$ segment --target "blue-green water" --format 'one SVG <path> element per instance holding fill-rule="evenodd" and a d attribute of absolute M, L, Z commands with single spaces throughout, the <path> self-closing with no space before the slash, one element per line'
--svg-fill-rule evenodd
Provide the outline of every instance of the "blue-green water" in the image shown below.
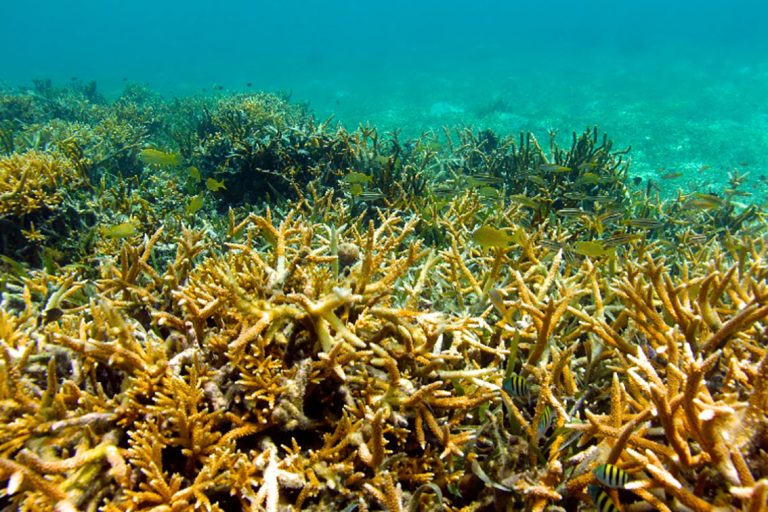
<path fill-rule="evenodd" d="M 368 121 L 386 130 L 402 129 L 406 135 L 449 126 L 491 127 L 503 132 L 531 130 L 543 137 L 552 128 L 563 135 L 596 123 L 621 146 L 632 145 L 633 172 L 649 178 L 677 170 L 684 176 L 663 183 L 670 194 L 680 187 L 699 190 L 720 189 L 730 171 L 750 172 L 748 183 L 759 197 L 767 188 L 760 177 L 768 171 L 768 2 L 748 1 L 610 2 L 599 0 L 533 2 L 501 1 L 278 2 L 114 2 L 82 1 L 3 2 L 0 8 L 0 88 L 9 89 L 26 86 L 35 78 L 50 78 L 60 85 L 74 79 L 97 82 L 101 93 L 116 98 L 126 83 L 141 82 L 167 95 L 218 94 L 258 89 L 291 91 L 293 100 L 307 102 L 319 118 L 331 115 L 348 126 Z"/>

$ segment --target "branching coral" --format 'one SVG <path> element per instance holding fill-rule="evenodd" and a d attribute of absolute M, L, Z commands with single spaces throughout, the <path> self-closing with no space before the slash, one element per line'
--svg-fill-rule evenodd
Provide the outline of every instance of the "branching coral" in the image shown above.
<path fill-rule="evenodd" d="M 177 140 L 185 163 L 208 164 L 201 170 L 158 169 L 147 177 L 94 183 L 91 215 L 131 229 L 98 231 L 80 226 L 98 252 L 73 265 L 30 270 L 6 257 L 0 294 L 0 478 L 6 483 L 1 506 L 23 510 L 185 510 L 384 509 L 388 510 L 575 509 L 596 500 L 628 510 L 762 510 L 766 497 L 768 422 L 767 334 L 768 296 L 764 221 L 758 211 L 702 196 L 663 202 L 627 193 L 624 159 L 595 129 L 575 136 L 569 150 L 552 143 L 546 153 L 532 135 L 503 139 L 490 132 L 449 134 L 442 149 L 429 135 L 407 144 L 367 126 L 353 132 L 321 125 L 273 95 L 248 95 L 221 101 L 189 101 L 183 108 L 199 126 L 163 125 L 160 99 L 125 97 L 119 108 L 138 125 L 135 131 L 111 120 L 109 107 L 94 115 L 121 140 Z M 96 153 L 83 134 L 58 147 L 68 156 L 33 151 L 4 158 L 7 215 L 22 215 L 16 196 L 33 197 L 33 204 L 76 205 L 77 199 L 56 186 L 87 178 Z M 207 194 L 210 210 L 179 207 L 198 174 L 239 177 L 244 172 L 260 176 L 259 192 L 293 193 L 296 203 L 241 207 L 248 197 Z M 433 172 L 446 179 L 475 179 L 451 198 L 423 177 Z M 235 203 L 226 216 L 209 215 L 218 203 Z M 709 205 L 695 213 L 680 211 L 694 199 Z M 101 164 L 133 158 L 130 146 Z M 500 188 L 493 193 L 475 185 L 488 182 Z"/>
<path fill-rule="evenodd" d="M 6 157 L 0 158 L 0 215 L 4 216 L 11 215 L 20 216 L 27 215 L 43 208 L 50 208 L 55 206 L 62 200 L 61 187 L 76 183 L 80 178 L 65 159 L 37 151 L 30 151 L 20 155 L 16 154 Z"/>

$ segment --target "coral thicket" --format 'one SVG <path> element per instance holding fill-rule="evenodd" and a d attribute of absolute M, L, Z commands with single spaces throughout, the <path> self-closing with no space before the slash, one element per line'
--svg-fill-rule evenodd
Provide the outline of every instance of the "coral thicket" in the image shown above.
<path fill-rule="evenodd" d="M 52 212 L 45 227 L 50 243 L 22 237 L 5 242 L 0 285 L 0 505 L 3 510 L 179 511 L 186 510 L 572 510 L 611 503 L 625 510 L 763 510 L 768 492 L 768 332 L 768 252 L 764 215 L 758 206 L 736 203 L 734 193 L 688 193 L 662 202 L 651 186 L 632 183 L 626 155 L 594 128 L 577 134 L 562 148 L 553 133 L 546 151 L 531 134 L 508 136 L 460 129 L 404 141 L 366 126 L 353 131 L 314 120 L 310 113 L 273 94 L 188 99 L 174 105 L 133 89 L 115 104 L 100 103 L 78 91 L 50 92 L 53 102 L 98 105 L 57 132 L 59 119 L 32 112 L 27 125 L 14 128 L 11 153 L 0 160 L 1 215 L 29 232 L 25 219 L 44 207 Z M 149 165 L 138 157 L 146 147 L 169 155 L 167 165 Z M 47 148 L 26 147 L 34 123 L 52 141 Z M 627 474 L 607 482 L 605 463 Z M 132 112 L 113 133 L 116 111 Z M 225 188 L 206 186 L 207 178 L 223 181 Z M 733 174 L 731 191 L 741 187 L 740 175 Z"/>

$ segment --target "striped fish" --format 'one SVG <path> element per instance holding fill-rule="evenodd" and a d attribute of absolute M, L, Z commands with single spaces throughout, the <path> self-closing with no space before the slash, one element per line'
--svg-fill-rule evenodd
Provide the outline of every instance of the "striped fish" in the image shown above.
<path fill-rule="evenodd" d="M 537 431 L 538 438 L 542 438 L 546 432 L 550 427 L 552 423 L 553 417 L 553 413 L 551 407 L 547 404 L 543 409 L 539 421 Z"/>
<path fill-rule="evenodd" d="M 602 464 L 593 470 L 593 473 L 599 482 L 608 488 L 617 489 L 623 489 L 630 480 L 629 474 L 620 468 L 612 464 Z"/>
<path fill-rule="evenodd" d="M 624 234 L 618 233 L 602 241 L 605 247 L 614 247 L 628 243 L 634 241 L 639 240 L 640 236 L 633 234 Z"/>
<path fill-rule="evenodd" d="M 357 195 L 358 199 L 365 202 L 374 202 L 384 198 L 385 197 L 383 193 L 372 191 L 364 192 Z"/>
<path fill-rule="evenodd" d="M 522 376 L 518 375 L 513 375 L 503 381 L 503 388 L 506 392 L 512 396 L 521 397 L 525 397 L 529 395 L 529 389 L 526 380 Z"/>
<path fill-rule="evenodd" d="M 647 218 L 636 218 L 632 219 L 627 219 L 622 223 L 626 226 L 649 230 L 656 229 L 663 226 L 664 222 L 655 219 Z"/>
<path fill-rule="evenodd" d="M 618 200 L 613 197 L 605 195 L 591 195 L 575 192 L 566 192 L 562 194 L 564 198 L 576 201 L 588 201 L 604 203 L 609 202 L 614 202 Z"/>
<path fill-rule="evenodd" d="M 619 512 L 619 508 L 615 504 L 609 495 L 599 485 L 590 485 L 588 488 L 588 492 L 599 512 Z"/>
<path fill-rule="evenodd" d="M 579 217 L 583 215 L 590 215 L 586 211 L 576 208 L 562 208 L 555 212 L 558 216 L 565 217 Z"/>
<path fill-rule="evenodd" d="M 542 239 L 539 244 L 544 248 L 545 248 L 551 251 L 557 251 L 566 247 L 566 245 L 558 241 Z"/>

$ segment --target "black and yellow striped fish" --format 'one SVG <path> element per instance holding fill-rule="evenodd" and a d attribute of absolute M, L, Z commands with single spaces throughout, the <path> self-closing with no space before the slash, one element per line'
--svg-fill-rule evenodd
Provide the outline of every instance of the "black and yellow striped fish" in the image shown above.
<path fill-rule="evenodd" d="M 549 405 L 545 405 L 542 411 L 537 428 L 537 433 L 539 438 L 542 438 L 552 424 L 553 416 L 553 411 Z"/>
<path fill-rule="evenodd" d="M 598 481 L 608 488 L 617 489 L 623 489 L 630 480 L 629 474 L 620 468 L 612 464 L 602 464 L 594 469 L 593 472 Z"/>
<path fill-rule="evenodd" d="M 512 396 L 521 397 L 527 397 L 529 394 L 529 389 L 526 380 L 522 376 L 518 375 L 513 375 L 503 381 L 503 388 L 506 392 Z"/>
<path fill-rule="evenodd" d="M 619 512 L 619 508 L 615 504 L 606 491 L 597 485 L 590 485 L 588 488 L 588 492 L 599 512 Z"/>

